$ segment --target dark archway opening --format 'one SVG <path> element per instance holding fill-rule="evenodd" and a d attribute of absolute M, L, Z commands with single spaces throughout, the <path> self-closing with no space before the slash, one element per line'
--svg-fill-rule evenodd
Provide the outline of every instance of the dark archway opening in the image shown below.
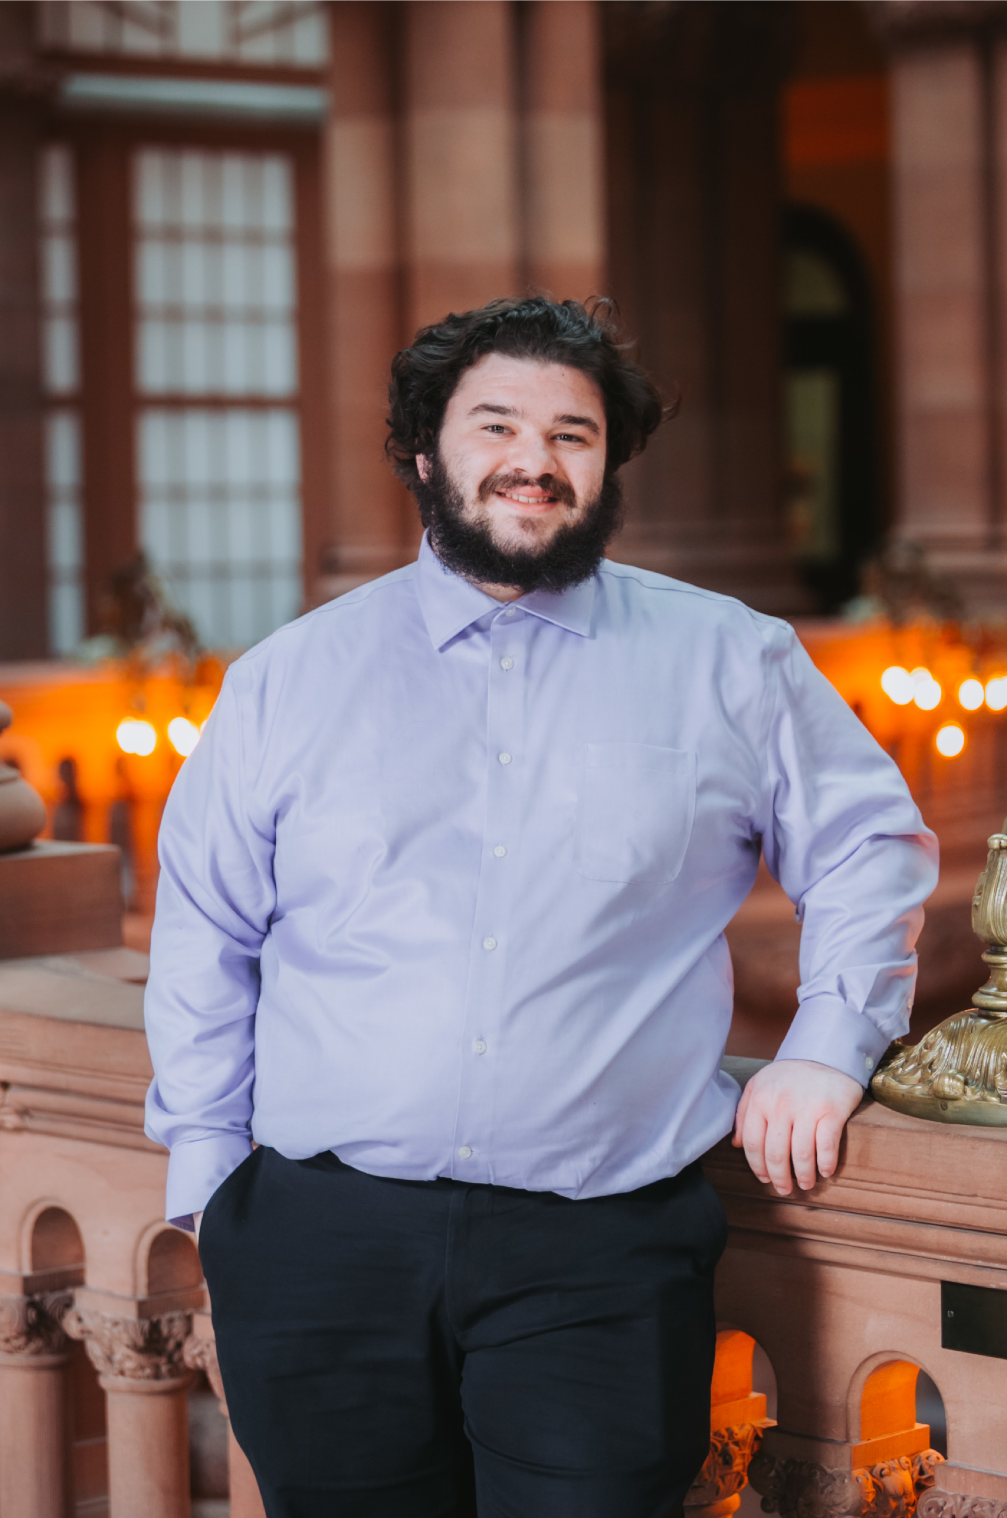
<path fill-rule="evenodd" d="M 784 212 L 784 426 L 788 526 L 791 544 L 805 581 L 824 613 L 833 613 L 857 592 L 860 566 L 877 546 L 879 535 L 879 469 L 875 397 L 874 304 L 866 265 L 854 241 L 835 218 L 811 206 L 791 205 Z"/>

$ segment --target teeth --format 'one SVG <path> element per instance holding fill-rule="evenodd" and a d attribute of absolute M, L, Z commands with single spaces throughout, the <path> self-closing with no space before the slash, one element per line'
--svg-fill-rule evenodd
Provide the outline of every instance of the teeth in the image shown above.
<path fill-rule="evenodd" d="M 509 492 L 504 492 L 507 498 L 526 504 L 541 504 L 552 499 L 550 496 L 544 496 L 534 497 L 519 495 Z"/>

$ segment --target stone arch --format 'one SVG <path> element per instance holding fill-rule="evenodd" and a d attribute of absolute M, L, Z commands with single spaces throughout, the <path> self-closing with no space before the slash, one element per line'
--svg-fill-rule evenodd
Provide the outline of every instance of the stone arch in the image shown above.
<path fill-rule="evenodd" d="M 138 1295 L 142 1297 L 164 1296 L 182 1292 L 190 1292 L 202 1284 L 203 1274 L 194 1237 L 186 1232 L 165 1224 L 154 1224 L 141 1238 L 137 1252 L 136 1269 Z"/>
<path fill-rule="evenodd" d="M 85 1251 L 82 1236 L 75 1220 L 67 1210 L 55 1203 L 44 1201 L 37 1204 L 26 1220 L 24 1244 L 25 1265 L 36 1289 L 68 1287 L 83 1284 L 85 1271 Z"/>
<path fill-rule="evenodd" d="M 848 1435 L 856 1455 L 858 1450 L 864 1452 L 858 1458 L 867 1459 L 870 1448 L 879 1460 L 917 1453 L 932 1446 L 929 1425 L 917 1421 L 917 1382 L 922 1371 L 940 1402 L 943 1416 L 943 1400 L 935 1381 L 917 1358 L 903 1351 L 882 1351 L 869 1356 L 859 1365 L 850 1382 L 847 1401 Z"/>

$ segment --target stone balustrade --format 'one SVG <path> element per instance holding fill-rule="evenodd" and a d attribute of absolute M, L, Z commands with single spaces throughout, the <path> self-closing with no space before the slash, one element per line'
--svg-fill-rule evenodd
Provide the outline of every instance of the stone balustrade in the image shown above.
<path fill-rule="evenodd" d="M 926 1124 L 867 1101 L 851 1119 L 837 1176 L 785 1200 L 755 1181 L 742 1155 L 725 1141 L 704 1162 L 727 1210 L 731 1237 L 717 1278 L 720 1331 L 712 1400 L 710 1455 L 685 1504 L 690 1518 L 721 1518 L 756 1501 L 789 1518 L 958 1518 L 1007 1518 L 1007 1311 L 997 1340 L 1000 1305 L 1007 1300 L 1007 1131 Z M 163 1223 L 166 1154 L 142 1132 L 142 1102 L 151 1071 L 141 1022 L 145 957 L 113 943 L 58 953 L 50 941 L 47 953 L 0 959 L 0 1518 L 190 1518 L 188 1400 L 193 1387 L 209 1385 L 224 1406 L 202 1273 L 192 1238 Z M 989 1345 L 949 1348 L 942 1283 L 986 1289 L 994 1326 Z M 227 1430 L 231 1518 L 263 1518 L 250 1466 Z M 947 1459 L 933 1449 L 930 1428 L 916 1419 L 915 1385 L 919 1367 L 936 1383 L 947 1414 Z M 97 893 L 110 887 L 106 851 L 82 845 L 74 869 L 92 871 Z M 776 1375 L 776 1412 L 751 1374 L 755 1350 Z M 0 890 L 26 878 L 24 856 L 0 857 Z M 759 1062 L 728 1059 L 728 1067 L 743 1082 Z M 91 903 L 89 921 L 108 937 L 107 919 Z M 52 864 L 67 869 L 64 844 Z"/>

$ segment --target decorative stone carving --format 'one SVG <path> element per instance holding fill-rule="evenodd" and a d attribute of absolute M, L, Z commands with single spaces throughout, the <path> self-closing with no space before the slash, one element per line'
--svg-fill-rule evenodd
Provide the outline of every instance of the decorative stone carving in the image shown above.
<path fill-rule="evenodd" d="M 925 1493 L 920 1499 L 917 1510 L 917 1518 L 1007 1518 L 1007 1503 L 940 1490 L 932 1490 Z"/>
<path fill-rule="evenodd" d="M 228 1416 L 214 1338 L 191 1334 L 186 1339 L 183 1346 L 183 1359 L 186 1366 L 192 1370 L 204 1372 L 225 1416 Z"/>
<path fill-rule="evenodd" d="M 914 1518 L 966 1518 L 966 1514 L 923 1511 L 920 1499 L 933 1484 L 935 1466 L 945 1459 L 937 1451 L 928 1451 L 850 1470 L 830 1469 L 811 1461 L 781 1460 L 761 1450 L 752 1460 L 748 1474 L 753 1489 L 761 1495 L 763 1511 L 780 1513 L 782 1518 Z M 969 1513 L 968 1518 L 993 1518 L 992 1514 Z"/>
<path fill-rule="evenodd" d="M 685 1507 L 706 1506 L 721 1502 L 741 1492 L 747 1483 L 750 1462 L 758 1450 L 762 1440 L 763 1425 L 746 1423 L 713 1430 L 711 1438 L 710 1450 L 702 1469 L 685 1498 Z"/>
<path fill-rule="evenodd" d="M 73 1308 L 64 1316 L 63 1327 L 71 1338 L 84 1341 L 89 1358 L 101 1376 L 140 1381 L 161 1381 L 184 1378 L 186 1371 L 182 1350 L 191 1326 L 190 1314 L 175 1311 L 154 1319 L 125 1319 Z"/>
<path fill-rule="evenodd" d="M 61 1320 L 72 1303 L 73 1291 L 55 1291 L 32 1296 L 0 1296 L 0 1354 L 35 1357 L 62 1353 L 67 1347 L 67 1339 Z"/>
<path fill-rule="evenodd" d="M 21 776 L 18 770 L 0 760 L 0 853 L 23 847 L 36 837 L 46 824 L 46 809 L 41 797 Z M 10 707 L 0 701 L 0 733 L 9 726 L 14 716 Z"/>

